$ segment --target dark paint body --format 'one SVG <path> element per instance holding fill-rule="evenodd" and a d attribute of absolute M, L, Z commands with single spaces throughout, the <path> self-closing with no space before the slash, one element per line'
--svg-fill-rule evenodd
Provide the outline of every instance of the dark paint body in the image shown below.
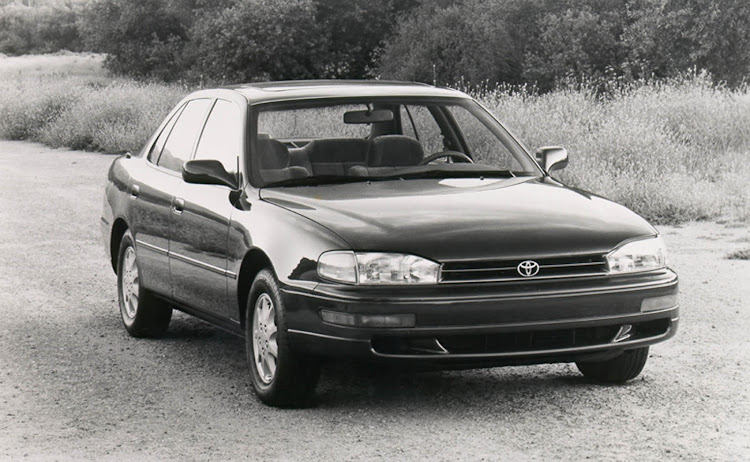
<path fill-rule="evenodd" d="M 664 340 L 675 334 L 679 315 L 677 305 L 645 314 L 640 310 L 643 298 L 677 294 L 677 276 L 668 269 L 626 276 L 604 276 L 577 280 L 525 281 L 489 283 L 441 284 L 424 287 L 363 287 L 321 281 L 316 272 L 317 259 L 324 251 L 349 249 L 411 253 L 442 263 L 459 260 L 519 258 L 524 259 L 607 252 L 629 239 L 657 235 L 653 227 L 628 209 L 600 197 L 565 187 L 548 176 L 456 181 L 436 179 L 380 181 L 318 186 L 256 189 L 246 181 L 238 192 L 226 186 L 188 184 L 178 175 L 150 163 L 145 156 L 157 135 L 153 137 L 140 155 L 119 157 L 110 168 L 101 227 L 106 247 L 113 257 L 124 226 L 134 234 L 143 285 L 181 309 L 239 335 L 243 335 L 244 298 L 256 271 L 269 263 L 278 278 L 285 303 L 293 348 L 324 356 L 352 356 L 433 363 L 446 367 L 565 361 L 616 354 L 623 350 Z M 666 322 L 658 335 L 586 347 L 467 354 L 385 353 L 374 348 L 374 342 L 385 337 L 402 339 L 457 335 L 488 335 L 652 322 Z M 250 87 L 201 93 L 197 96 L 219 96 L 242 102 L 248 109 L 246 117 L 252 121 L 254 104 L 281 100 L 361 95 L 362 88 L 333 85 L 310 90 L 291 85 L 263 90 Z M 324 323 L 319 310 L 373 314 L 411 313 L 417 318 L 415 328 L 353 328 Z M 396 94 L 465 98 L 461 93 L 418 86 L 375 85 L 366 90 L 375 95 L 392 96 Z M 242 178 L 247 179 L 250 161 L 241 162 Z"/>

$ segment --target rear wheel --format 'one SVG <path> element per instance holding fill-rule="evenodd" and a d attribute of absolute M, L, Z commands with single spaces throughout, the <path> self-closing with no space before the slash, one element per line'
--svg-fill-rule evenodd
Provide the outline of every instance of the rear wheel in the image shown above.
<path fill-rule="evenodd" d="M 258 397 L 266 404 L 278 407 L 301 407 L 308 404 L 314 393 L 320 372 L 319 364 L 315 359 L 292 351 L 289 345 L 286 321 L 286 312 L 279 292 L 277 280 L 270 270 L 264 269 L 256 277 L 251 288 L 246 309 L 245 324 L 246 348 L 253 386 Z"/>
<path fill-rule="evenodd" d="M 641 373 L 647 361 L 649 349 L 648 347 L 644 347 L 625 351 L 621 354 L 608 360 L 603 361 L 577 362 L 577 366 L 584 376 L 593 380 L 606 383 L 623 383 L 636 377 Z"/>
<path fill-rule="evenodd" d="M 142 286 L 133 237 L 128 229 L 122 237 L 119 251 L 117 272 L 119 305 L 123 324 L 130 335 L 134 337 L 160 337 L 167 329 L 171 319 L 172 309 L 169 305 L 157 299 Z"/>

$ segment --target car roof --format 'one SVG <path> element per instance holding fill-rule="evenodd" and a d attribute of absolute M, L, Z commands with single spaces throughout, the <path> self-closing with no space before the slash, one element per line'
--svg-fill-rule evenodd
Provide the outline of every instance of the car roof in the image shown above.
<path fill-rule="evenodd" d="M 435 87 L 427 84 L 411 82 L 372 80 L 299 80 L 297 81 L 283 81 L 252 83 L 227 86 L 223 88 L 238 92 L 246 98 L 250 104 L 278 101 L 283 101 L 328 98 L 385 97 L 393 96 L 402 97 L 469 98 L 466 94 L 456 90 Z"/>

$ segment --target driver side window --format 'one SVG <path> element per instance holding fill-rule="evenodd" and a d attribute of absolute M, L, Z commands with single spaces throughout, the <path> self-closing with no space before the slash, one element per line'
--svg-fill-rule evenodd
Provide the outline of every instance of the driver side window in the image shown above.
<path fill-rule="evenodd" d="M 218 99 L 213 107 L 204 128 L 196 150 L 195 159 L 214 159 L 220 161 L 228 173 L 237 174 L 238 159 L 241 154 L 243 142 L 242 114 L 239 106 L 229 101 Z"/>

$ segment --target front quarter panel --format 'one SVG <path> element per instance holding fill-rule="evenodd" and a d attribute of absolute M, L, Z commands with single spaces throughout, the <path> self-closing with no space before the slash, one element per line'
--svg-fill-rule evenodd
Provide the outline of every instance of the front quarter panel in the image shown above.
<path fill-rule="evenodd" d="M 243 261 L 249 252 L 263 252 L 268 258 L 282 288 L 293 288 L 311 290 L 318 286 L 317 261 L 321 253 L 330 250 L 351 248 L 344 240 L 328 229 L 292 211 L 264 201 L 258 197 L 257 191 L 251 190 L 252 197 L 245 196 L 238 201 L 237 208 L 233 213 L 228 238 L 228 270 L 238 276 L 230 280 L 230 294 L 249 289 L 239 285 Z M 238 314 L 242 308 L 238 304 L 234 308 Z M 240 297 L 235 297 L 238 303 Z"/>

